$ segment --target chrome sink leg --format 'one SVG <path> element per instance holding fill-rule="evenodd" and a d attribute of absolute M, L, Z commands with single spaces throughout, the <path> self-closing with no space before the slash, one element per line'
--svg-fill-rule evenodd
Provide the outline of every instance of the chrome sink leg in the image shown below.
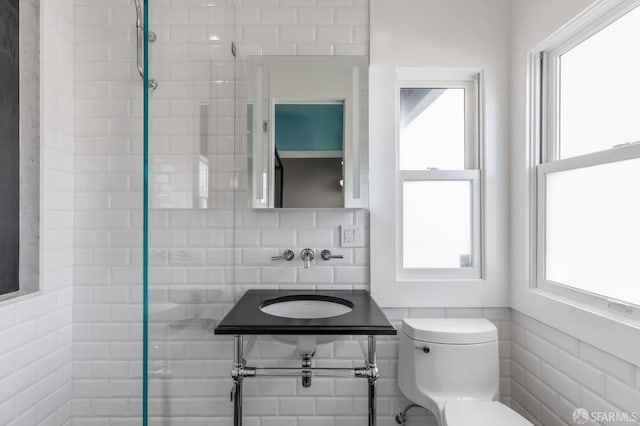
<path fill-rule="evenodd" d="M 368 380 L 368 410 L 369 414 L 368 423 L 369 426 L 376 426 L 376 417 L 377 413 L 376 402 L 376 383 L 379 377 L 379 374 L 377 366 L 376 351 L 376 337 L 372 335 L 368 337 L 367 367 L 369 371 Z"/>
<path fill-rule="evenodd" d="M 242 426 L 242 394 L 243 372 L 243 339 L 242 335 L 234 335 L 234 367 L 232 371 L 232 376 L 234 384 L 233 389 L 233 401 L 234 405 L 233 424 L 235 426 Z"/>

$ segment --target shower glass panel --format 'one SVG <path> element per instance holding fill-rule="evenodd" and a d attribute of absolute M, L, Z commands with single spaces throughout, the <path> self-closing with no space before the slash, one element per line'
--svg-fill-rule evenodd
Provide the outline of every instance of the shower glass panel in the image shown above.
<path fill-rule="evenodd" d="M 148 285 L 147 316 L 148 324 L 146 369 L 148 424 L 177 425 L 230 423 L 232 411 L 229 395 L 232 386 L 229 377 L 232 346 L 229 339 L 214 336 L 213 331 L 217 323 L 234 302 L 234 229 L 236 181 L 235 156 L 236 62 L 232 47 L 235 33 L 235 9 L 233 0 L 211 2 L 148 2 L 149 34 L 143 38 L 150 59 L 145 72 L 148 81 L 152 78 L 156 82 L 147 87 L 149 101 L 145 122 L 148 127 Z"/>

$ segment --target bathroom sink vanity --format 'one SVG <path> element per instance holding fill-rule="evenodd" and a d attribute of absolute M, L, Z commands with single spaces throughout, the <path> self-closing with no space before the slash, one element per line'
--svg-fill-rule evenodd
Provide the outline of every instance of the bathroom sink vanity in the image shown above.
<path fill-rule="evenodd" d="M 242 385 L 244 378 L 264 376 L 302 376 L 303 385 L 309 386 L 313 375 L 362 378 L 368 379 L 369 426 L 376 425 L 376 384 L 379 374 L 376 358 L 376 335 L 396 335 L 397 331 L 367 291 L 360 290 L 248 290 L 216 327 L 215 334 L 234 335 L 234 364 L 231 375 L 234 383 L 232 394 L 234 405 L 234 426 L 242 426 Z M 268 368 L 247 366 L 243 357 L 244 349 L 244 335 L 253 338 L 259 335 L 325 336 L 336 335 L 368 335 L 366 354 L 363 367 L 353 368 L 320 368 L 311 366 L 311 353 L 303 355 L 301 368 Z"/>

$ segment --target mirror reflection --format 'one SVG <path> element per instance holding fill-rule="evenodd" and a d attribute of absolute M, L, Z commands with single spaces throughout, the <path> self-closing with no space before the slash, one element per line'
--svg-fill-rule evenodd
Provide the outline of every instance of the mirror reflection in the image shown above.
<path fill-rule="evenodd" d="M 341 102 L 329 103 L 278 103 L 274 104 L 275 156 L 274 173 L 275 177 L 274 198 L 274 207 L 343 207 L 343 188 L 344 104 Z M 313 197 L 308 196 L 308 190 L 313 191 Z"/>
<path fill-rule="evenodd" d="M 249 66 L 248 137 L 250 153 L 249 166 L 252 189 L 252 207 L 257 208 L 319 208 L 366 207 L 368 190 L 367 139 L 367 58 L 324 56 L 266 57 L 250 57 Z"/>

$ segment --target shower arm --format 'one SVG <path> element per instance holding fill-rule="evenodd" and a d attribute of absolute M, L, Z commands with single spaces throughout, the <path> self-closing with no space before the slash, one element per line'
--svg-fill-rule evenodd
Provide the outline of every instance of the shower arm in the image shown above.
<path fill-rule="evenodd" d="M 142 20 L 142 9 L 140 0 L 134 0 L 136 12 L 136 24 L 137 46 L 137 71 L 144 80 L 143 54 L 144 44 L 144 28 Z M 149 88 L 154 91 L 158 86 L 158 81 L 150 77 L 149 82 Z M 156 41 L 157 37 L 156 34 L 150 31 L 148 41 L 152 43 Z"/>

